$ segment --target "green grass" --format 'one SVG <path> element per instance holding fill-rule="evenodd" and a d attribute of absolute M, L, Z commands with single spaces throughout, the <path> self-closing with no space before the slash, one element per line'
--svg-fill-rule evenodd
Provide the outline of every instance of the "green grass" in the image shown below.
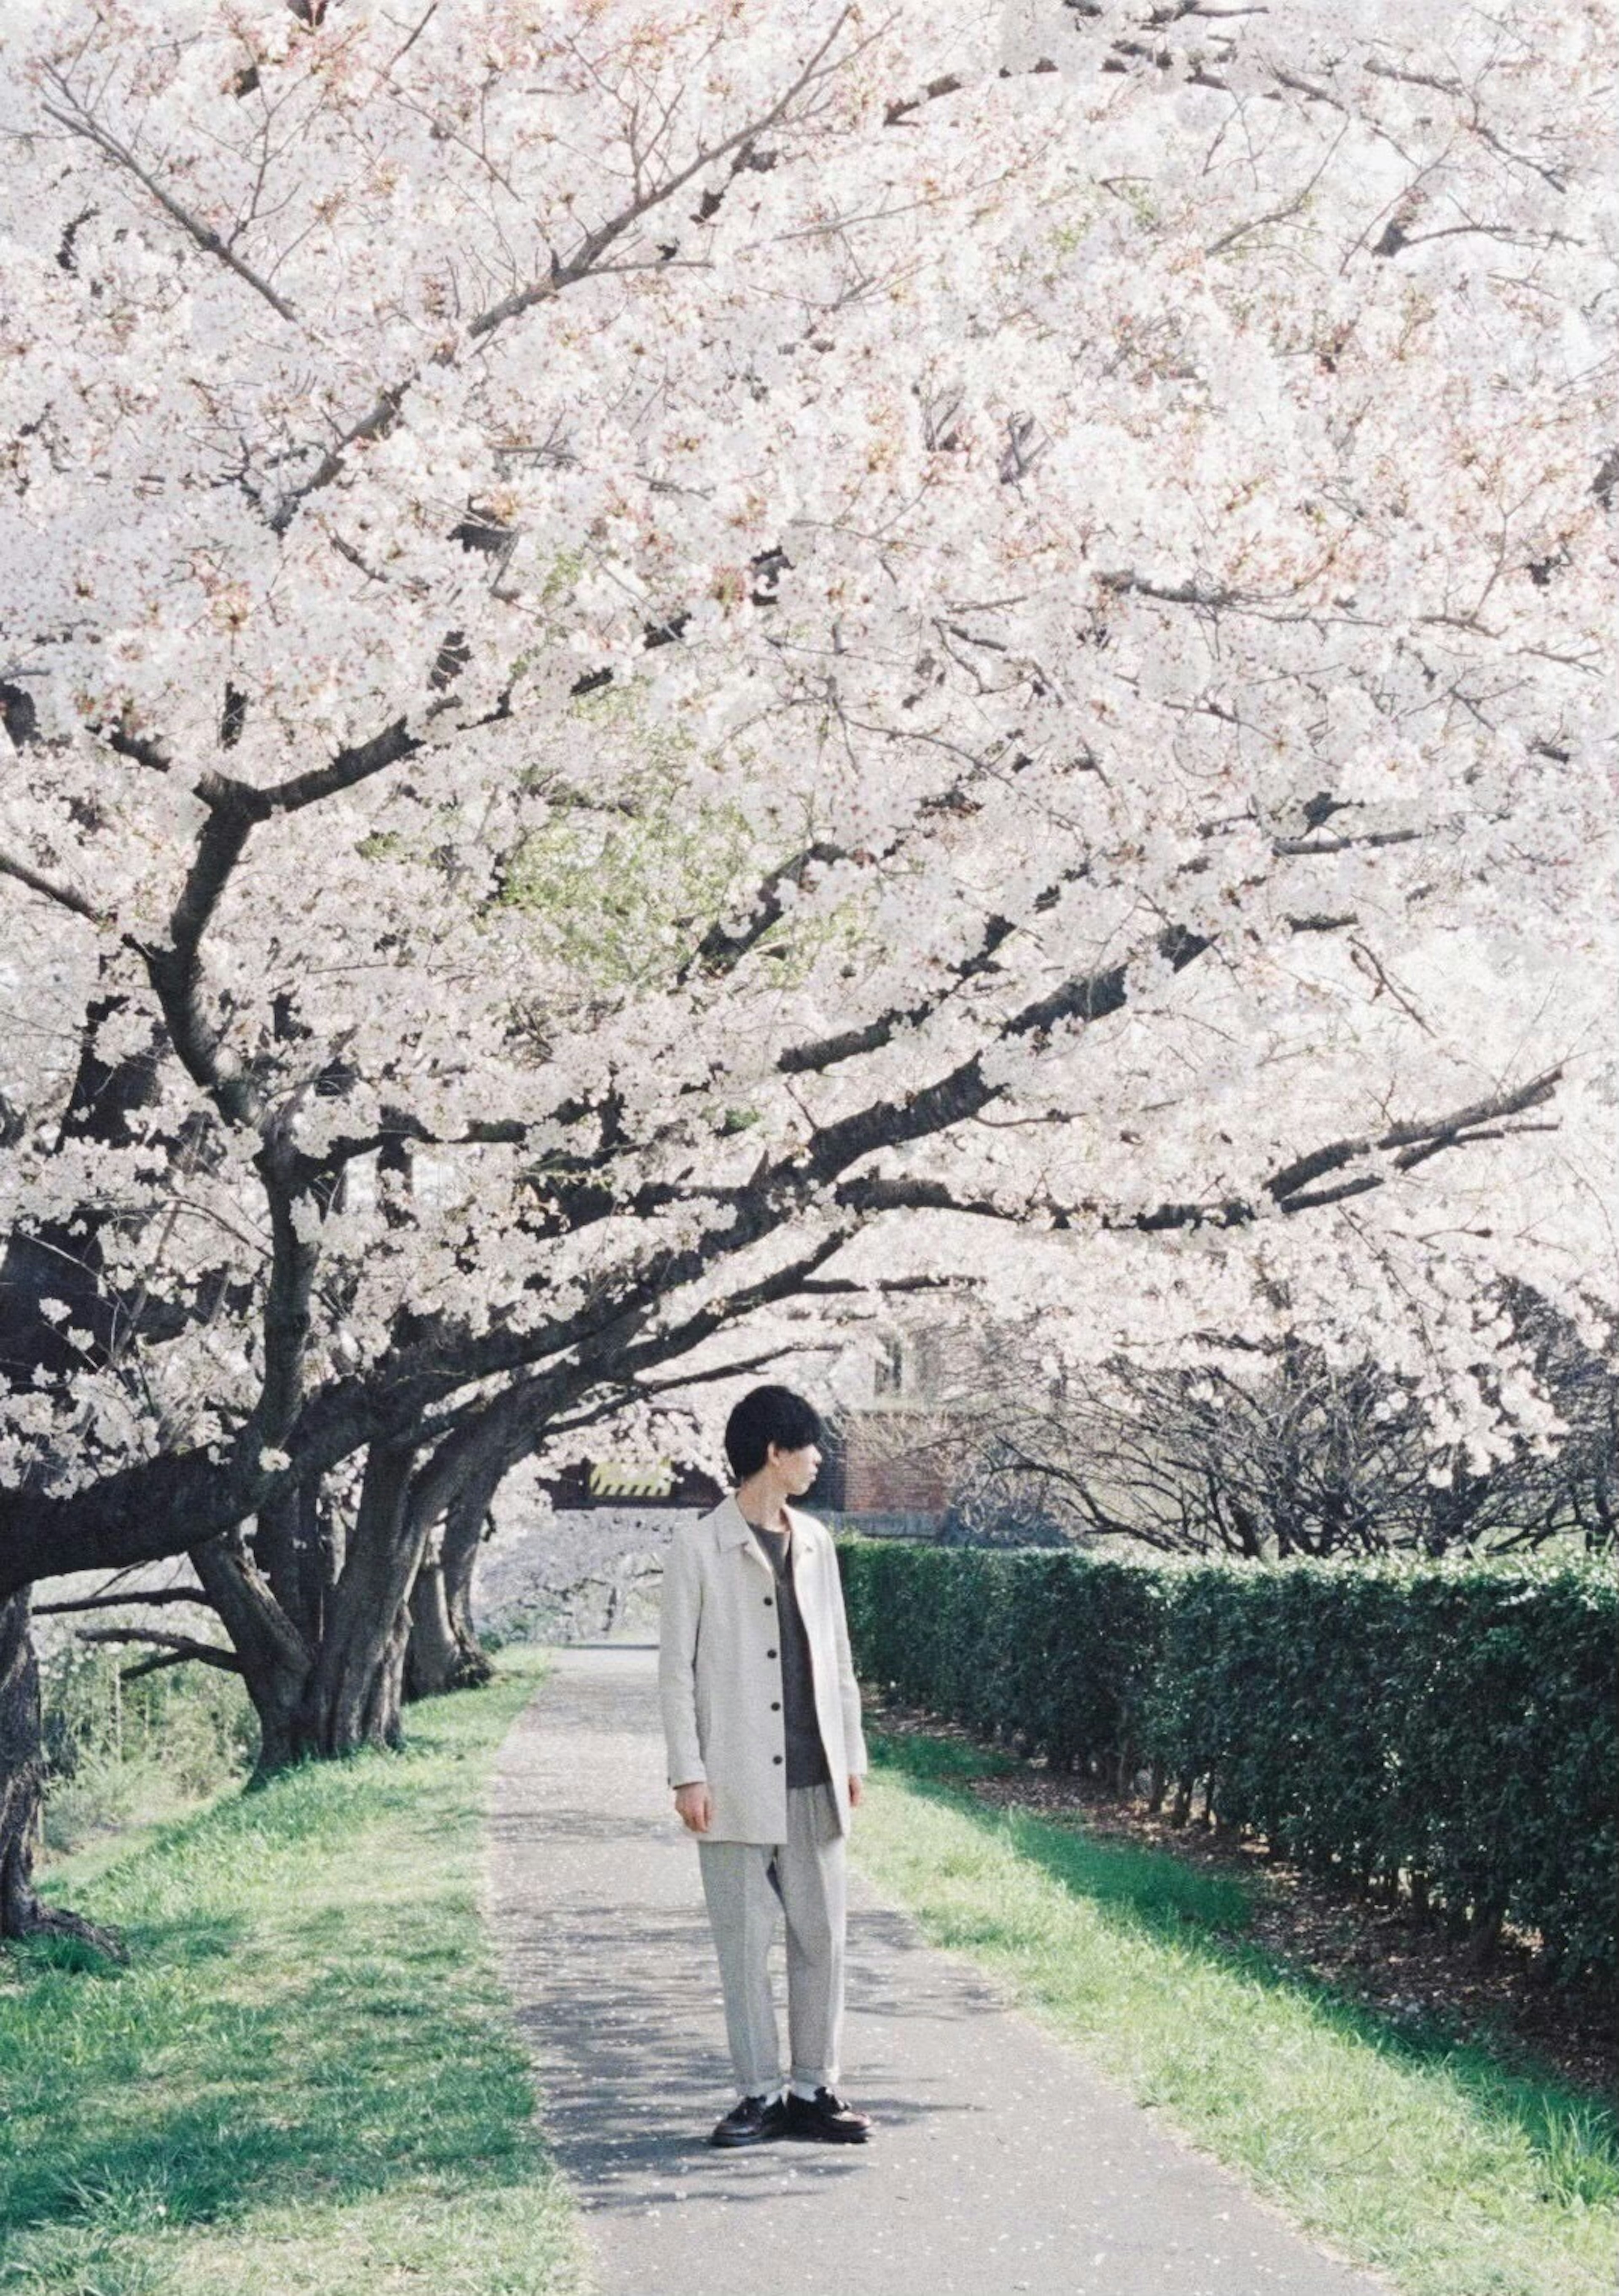
<path fill-rule="evenodd" d="M 1252 1884 L 1194 1871 L 1170 1856 L 1089 1836 L 1080 1823 L 1035 1818 L 979 1803 L 948 1779 L 986 1764 L 978 1753 L 936 1741 L 876 1735 L 872 1784 L 859 1818 L 858 1860 L 879 1886 L 910 1906 L 932 1942 L 964 1952 L 1001 1979 L 1018 2003 L 1290 2215 L 1412 2296 L 1610 2296 L 1619 2232 L 1619 2134 L 1613 2115 L 1564 2086 L 1515 2071 L 1481 2050 L 1396 2030 L 1375 2014 L 1287 1972 L 1246 1938 Z"/>
<path fill-rule="evenodd" d="M 127 1836 L 138 1824 L 178 1818 L 247 1777 L 258 1751 L 258 1725 L 241 1678 L 205 1666 L 164 1671 L 127 1685 L 122 1678 L 129 1651 L 79 1643 L 61 1634 L 40 1652 L 43 1725 L 50 1764 L 45 1816 L 46 1843 L 53 1853 L 72 1853 L 109 1836 Z M 108 1613 L 110 1625 L 147 1625 L 149 1619 L 134 1610 Z"/>
<path fill-rule="evenodd" d="M 124 1930 L 133 1957 L 127 1971 L 73 1972 L 58 1951 L 0 1955 L 0 2287 L 45 2296 L 382 2295 L 409 2288 L 439 2296 L 561 2296 L 584 2285 L 572 2208 L 532 2128 L 533 2093 L 491 1963 L 478 1905 L 485 1792 L 494 1748 L 539 1677 L 535 1655 L 511 1652 L 493 1685 L 410 1710 L 408 1751 L 304 1767 L 184 1820 L 50 1868 L 51 1894 Z"/>

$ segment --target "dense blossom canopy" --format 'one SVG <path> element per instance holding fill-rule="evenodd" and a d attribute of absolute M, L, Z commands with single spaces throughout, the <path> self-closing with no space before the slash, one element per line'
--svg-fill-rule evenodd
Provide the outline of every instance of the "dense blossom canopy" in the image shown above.
<path fill-rule="evenodd" d="M 0 762 L 0 1208 L 63 1263 L 45 1301 L 61 1357 L 4 1405 L 0 1466 L 65 1492 L 118 1461 L 213 1445 L 273 1478 L 334 1398 L 416 1377 L 411 1408 L 432 1412 L 548 1365 L 648 1365 L 818 1280 L 944 1272 L 1051 1319 L 1053 1348 L 1083 1357 L 1285 1321 L 1332 1351 L 1370 1348 L 1473 1454 L 1554 1419 L 1516 1359 L 1494 1279 L 1527 1282 L 1599 1341 L 1619 1281 L 1605 1205 L 1613 1112 L 1615 370 L 1614 28 L 1596 0 L 1202 8 L 612 0 L 7 2 L 4 27 L 6 751 Z M 86 1054 L 139 1085 L 112 1125 L 61 1123 Z"/>

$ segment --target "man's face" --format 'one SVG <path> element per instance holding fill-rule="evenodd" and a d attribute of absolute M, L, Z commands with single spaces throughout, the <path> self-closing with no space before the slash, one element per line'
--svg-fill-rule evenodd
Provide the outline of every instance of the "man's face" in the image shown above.
<path fill-rule="evenodd" d="M 818 1445 L 811 1444 L 789 1450 L 773 1443 L 770 1447 L 771 1456 L 789 1491 L 795 1496 L 802 1496 L 814 1483 L 822 1461 L 822 1453 Z"/>

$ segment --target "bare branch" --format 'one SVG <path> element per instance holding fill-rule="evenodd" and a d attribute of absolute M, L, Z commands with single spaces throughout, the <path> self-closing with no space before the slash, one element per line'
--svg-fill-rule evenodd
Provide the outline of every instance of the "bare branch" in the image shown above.
<path fill-rule="evenodd" d="M 1295 195 L 1285 202 L 1250 221 L 1234 226 L 1206 249 L 1205 254 L 1212 258 L 1222 253 L 1250 233 L 1290 217 L 1303 209 L 1349 129 L 1349 122 L 1346 119 L 1317 168 Z"/>
<path fill-rule="evenodd" d="M 53 1603 L 37 1603 L 32 1606 L 34 1616 L 69 1614 L 107 1609 L 119 1609 L 129 1606 L 183 1603 L 216 1611 L 217 1606 L 201 1589 L 165 1589 L 161 1590 L 133 1590 L 119 1594 L 108 1594 Z"/>
<path fill-rule="evenodd" d="M 147 1643 L 174 1654 L 159 1661 L 147 1663 L 131 1672 L 156 1671 L 157 1664 L 176 1664 L 193 1660 L 239 1675 L 244 1670 L 241 1660 L 229 1647 L 152 1630 L 131 1628 L 82 1628 L 78 1637 L 80 1641 L 110 1644 Z"/>

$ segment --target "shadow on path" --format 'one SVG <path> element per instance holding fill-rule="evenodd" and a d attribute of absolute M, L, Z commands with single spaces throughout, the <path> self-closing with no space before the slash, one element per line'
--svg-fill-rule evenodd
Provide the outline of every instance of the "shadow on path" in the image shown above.
<path fill-rule="evenodd" d="M 732 2098 L 718 1986 L 694 1851 L 669 1809 L 650 1652 L 560 1651 L 555 1671 L 503 1749 L 491 1824 L 489 1893 L 502 1964 L 536 2077 L 545 2131 L 583 2202 L 603 2296 L 1379 2296 L 1379 2284 L 1326 2255 L 1007 2005 L 983 1974 L 927 1946 L 905 1914 L 880 1903 L 857 1875 L 852 1895 L 844 2087 L 878 2122 L 873 2143 L 854 2151 L 789 2142 L 737 2153 L 709 2149 L 707 2131 Z"/>

